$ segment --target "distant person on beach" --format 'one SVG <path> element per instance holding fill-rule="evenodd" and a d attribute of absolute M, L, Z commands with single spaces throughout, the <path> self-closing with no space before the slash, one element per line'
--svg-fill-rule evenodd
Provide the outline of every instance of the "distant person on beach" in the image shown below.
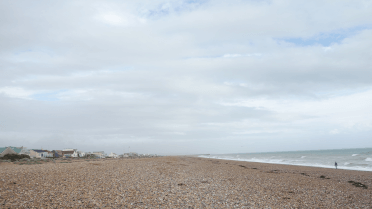
<path fill-rule="evenodd" d="M 337 170 L 337 162 L 335 162 L 335 166 Z"/>

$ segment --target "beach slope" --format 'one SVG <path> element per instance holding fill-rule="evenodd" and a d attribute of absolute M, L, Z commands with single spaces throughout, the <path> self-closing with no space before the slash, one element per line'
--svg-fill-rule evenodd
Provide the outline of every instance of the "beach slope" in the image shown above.
<path fill-rule="evenodd" d="M 58 161 L 32 165 L 21 165 L 10 163 L 0 163 L 0 208 L 65 208 L 69 207 L 76 208 L 233 208 L 263 208 L 267 207 L 276 208 L 372 208 L 372 172 L 343 170 L 298 166 L 268 164 L 222 160 L 208 159 L 193 157 L 159 157 L 146 159 L 127 159 Z"/>

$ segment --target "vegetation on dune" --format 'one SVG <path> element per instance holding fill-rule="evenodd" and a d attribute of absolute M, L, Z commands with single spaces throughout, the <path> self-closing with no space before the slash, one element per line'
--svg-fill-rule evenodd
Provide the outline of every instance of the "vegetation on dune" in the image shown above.
<path fill-rule="evenodd" d="M 2 157 L 0 157 L 0 159 L 5 160 L 9 160 L 13 162 L 18 160 L 25 159 L 25 158 L 30 159 L 30 156 L 23 154 L 20 155 L 16 154 L 7 154 Z"/>

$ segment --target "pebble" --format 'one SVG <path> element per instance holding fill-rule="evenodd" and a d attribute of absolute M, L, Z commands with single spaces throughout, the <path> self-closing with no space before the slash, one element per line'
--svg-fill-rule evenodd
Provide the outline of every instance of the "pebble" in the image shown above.
<path fill-rule="evenodd" d="M 179 156 L 175 157 L 164 157 L 141 159 L 129 159 L 73 160 L 69 163 L 62 163 L 58 160 L 41 164 L 21 165 L 5 162 L 0 163 L 0 208 L 147 208 L 371 208 L 372 202 L 372 172 L 340 170 L 300 166 L 266 164 Z M 367 188 L 353 186 L 349 181 L 363 183 Z M 320 178 L 323 174 L 327 178 Z"/>

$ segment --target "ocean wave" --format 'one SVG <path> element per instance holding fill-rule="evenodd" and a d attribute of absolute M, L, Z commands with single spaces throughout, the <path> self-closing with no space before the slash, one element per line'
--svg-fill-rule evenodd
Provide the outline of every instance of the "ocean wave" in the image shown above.
<path fill-rule="evenodd" d="M 301 158 L 305 158 L 307 156 L 301 156 Z"/>
<path fill-rule="evenodd" d="M 325 168 L 334 168 L 334 165 L 330 165 L 326 163 L 302 162 L 297 162 L 282 160 L 278 159 L 274 160 L 270 159 L 255 158 L 255 157 L 248 159 L 244 159 L 228 158 L 225 156 L 212 156 L 214 157 L 208 156 L 204 156 L 202 155 L 198 157 L 207 158 L 226 160 L 242 161 L 251 162 L 267 163 L 280 164 L 292 165 L 301 166 L 322 167 Z M 372 171 L 372 168 L 367 164 L 357 164 L 355 167 L 353 163 L 348 164 L 348 167 L 345 162 L 345 165 L 341 166 L 338 166 L 338 169 L 355 170 L 368 171 Z M 368 158 L 365 160 L 370 159 L 372 162 L 372 158 Z"/>
<path fill-rule="evenodd" d="M 344 165 L 349 165 L 351 163 L 345 162 Z"/>
<path fill-rule="evenodd" d="M 365 161 L 369 161 L 372 162 L 372 158 L 366 158 Z"/>
<path fill-rule="evenodd" d="M 352 154 L 352 156 L 356 156 L 360 154 Z"/>

